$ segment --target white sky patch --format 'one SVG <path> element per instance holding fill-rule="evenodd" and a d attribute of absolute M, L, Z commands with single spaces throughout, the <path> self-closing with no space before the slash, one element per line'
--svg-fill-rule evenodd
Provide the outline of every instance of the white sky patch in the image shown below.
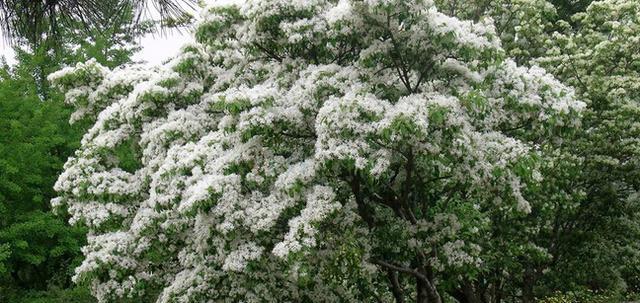
<path fill-rule="evenodd" d="M 134 62 L 143 61 L 151 65 L 158 65 L 169 59 L 177 54 L 183 45 L 187 43 L 193 41 L 192 27 L 183 27 L 179 29 L 165 29 L 161 32 L 151 33 L 144 36 L 137 41 L 142 49 L 131 57 Z M 145 17 L 149 19 L 158 20 L 160 16 L 158 12 L 151 7 Z M 199 14 L 199 7 L 195 4 L 192 8 L 184 6 L 182 7 L 196 18 Z M 205 3 L 212 1 L 208 0 Z"/>
<path fill-rule="evenodd" d="M 143 47 L 140 51 L 133 55 L 132 60 L 135 61 L 144 61 L 152 65 L 157 65 L 177 54 L 180 49 L 184 44 L 193 40 L 191 29 L 182 29 L 181 31 L 173 30 L 168 30 L 162 34 L 158 33 L 152 34 L 148 34 L 139 39 L 139 44 Z"/>
<path fill-rule="evenodd" d="M 1 38 L 0 39 L 0 57 L 4 57 L 7 61 L 9 65 L 13 65 L 16 63 L 15 54 L 14 50 L 13 49 L 5 39 Z M 2 29 L 0 30 L 0 37 L 4 37 Z"/>

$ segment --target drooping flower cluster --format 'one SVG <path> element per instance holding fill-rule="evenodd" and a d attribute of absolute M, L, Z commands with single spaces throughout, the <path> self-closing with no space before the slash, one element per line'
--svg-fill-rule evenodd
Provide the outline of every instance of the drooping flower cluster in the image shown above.
<path fill-rule="evenodd" d="M 89 226 L 89 244 L 83 249 L 87 259 L 76 270 L 75 281 L 88 280 L 100 302 L 114 301 L 121 297 L 147 297 L 162 302 L 241 301 L 245 302 L 306 301 L 314 302 L 367 301 L 396 295 L 387 285 L 386 272 L 405 270 L 422 285 L 414 291 L 439 303 L 438 273 L 480 267 L 483 238 L 476 236 L 492 216 L 519 217 L 533 209 L 522 190 L 540 178 L 536 154 L 540 146 L 577 124 L 584 103 L 575 100 L 574 92 L 537 67 L 523 68 L 506 58 L 491 24 L 462 21 L 439 12 L 430 1 L 293 1 L 277 0 L 216 4 L 204 9 L 195 35 L 198 42 L 184 47 L 179 55 L 163 66 L 151 69 L 136 67 L 111 71 L 91 61 L 49 76 L 66 94 L 68 102 L 79 106 L 75 118 L 95 116 L 95 124 L 84 136 L 81 149 L 67 162 L 55 188 L 60 194 L 54 205 L 66 206 L 74 222 Z M 457 222 L 454 229 L 443 222 Z"/>

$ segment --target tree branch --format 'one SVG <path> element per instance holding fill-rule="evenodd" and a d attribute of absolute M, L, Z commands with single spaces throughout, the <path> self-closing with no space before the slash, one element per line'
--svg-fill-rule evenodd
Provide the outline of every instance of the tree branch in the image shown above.
<path fill-rule="evenodd" d="M 281 56 L 280 56 L 274 52 L 268 49 L 261 44 L 257 42 L 254 42 L 253 45 L 263 52 L 267 54 L 269 58 L 273 59 L 279 62 L 280 62 L 283 60 Z"/>
<path fill-rule="evenodd" d="M 387 275 L 389 280 L 391 284 L 391 291 L 395 299 L 396 303 L 403 303 L 405 302 L 402 288 L 399 282 L 397 272 L 393 270 L 387 270 Z"/>
<path fill-rule="evenodd" d="M 387 269 L 394 270 L 400 272 L 406 273 L 412 275 L 417 278 L 424 281 L 429 282 L 428 278 L 426 276 L 414 269 L 399 266 L 385 261 L 379 260 L 372 260 L 372 263 L 383 267 Z"/>

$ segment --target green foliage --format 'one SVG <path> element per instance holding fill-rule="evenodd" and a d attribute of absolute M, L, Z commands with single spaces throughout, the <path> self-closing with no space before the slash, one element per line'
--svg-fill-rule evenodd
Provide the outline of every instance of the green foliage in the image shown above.
<path fill-rule="evenodd" d="M 49 282 L 65 284 L 70 273 L 67 266 L 77 264 L 79 260 L 78 252 L 83 241 L 81 228 L 69 227 L 64 221 L 50 213 L 38 211 L 18 214 L 13 224 L 0 230 L 0 241 L 8 245 L 10 255 L 5 262 L 6 272 L 12 274 L 13 282 L 21 286 L 26 285 L 36 288 L 45 288 Z"/>
<path fill-rule="evenodd" d="M 582 290 L 580 291 L 571 292 L 563 293 L 556 293 L 550 296 L 538 301 L 538 303 L 599 303 L 620 302 L 624 301 L 625 298 L 620 297 L 620 295 L 615 293 L 607 292 L 596 292 L 589 290 Z"/>
<path fill-rule="evenodd" d="M 574 86 L 582 99 L 589 104 L 584 114 L 582 131 L 576 134 L 561 156 L 556 157 L 556 177 L 551 179 L 548 186 L 557 187 L 568 195 L 564 197 L 556 196 L 560 201 L 565 201 L 566 206 L 555 210 L 555 227 L 550 234 L 540 234 L 555 243 L 553 252 L 555 261 L 541 282 L 546 292 L 550 289 L 569 291 L 583 287 L 620 294 L 637 292 L 639 288 L 638 280 L 640 264 L 639 252 L 640 232 L 640 200 L 638 194 L 640 187 L 640 162 L 640 145 L 638 80 L 640 76 L 640 66 L 634 63 L 638 60 L 637 41 L 640 36 L 640 1 L 607 0 L 592 2 L 583 13 L 572 16 L 573 28 L 568 26 L 564 32 L 555 34 L 545 56 L 536 61 L 565 82 Z"/>
<path fill-rule="evenodd" d="M 66 287 L 70 282 L 71 267 L 80 261 L 79 250 L 84 241 L 83 229 L 69 226 L 64 218 L 49 212 L 49 201 L 53 196 L 52 186 L 65 160 L 79 144 L 79 140 L 83 129 L 79 126 L 70 128 L 67 122 L 70 112 L 59 97 L 44 103 L 40 98 L 36 82 L 27 72 L 40 63 L 38 56 L 28 57 L 23 55 L 21 64 L 13 70 L 4 66 L 0 79 L 0 171 L 0 259 L 0 301 L 6 299 L 4 294 L 10 292 L 8 288 L 29 289 L 45 289 L 51 284 Z"/>
<path fill-rule="evenodd" d="M 95 302 L 95 299 L 91 295 L 86 287 L 80 286 L 77 287 L 64 289 L 55 287 L 45 291 L 33 291 L 12 299 L 16 303 L 84 303 Z"/>

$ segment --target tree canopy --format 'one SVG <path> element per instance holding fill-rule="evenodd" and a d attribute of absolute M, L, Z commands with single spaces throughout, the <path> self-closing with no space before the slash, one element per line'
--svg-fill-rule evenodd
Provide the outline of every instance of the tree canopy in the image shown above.
<path fill-rule="evenodd" d="M 541 228 L 545 228 L 555 206 L 575 198 L 573 193 L 564 194 L 544 180 L 558 177 L 551 162 L 580 129 L 586 104 L 578 99 L 575 92 L 538 66 L 519 66 L 501 46 L 500 38 L 491 20 L 464 21 L 440 12 L 431 1 L 253 1 L 212 5 L 205 10 L 195 33 L 198 42 L 184 47 L 182 53 L 162 67 L 109 69 L 91 61 L 54 73 L 48 78 L 66 93 L 67 101 L 77 106 L 76 117 L 92 117 L 96 124 L 84 135 L 82 146 L 68 162 L 55 187 L 60 195 L 52 203 L 68 209 L 73 221 L 90 228 L 85 262 L 76 270 L 75 281 L 90 281 L 94 293 L 100 301 L 116 301 L 124 297 L 144 297 L 163 302 L 223 300 L 254 302 L 269 301 L 391 301 L 442 302 L 456 296 L 472 302 L 520 296 L 532 301 L 534 290 L 517 286 L 531 282 L 538 265 L 553 260 L 553 249 L 536 240 Z M 549 199 L 549 190 L 556 190 L 557 201 Z M 511 284 L 505 280 L 512 276 L 519 277 Z"/>

